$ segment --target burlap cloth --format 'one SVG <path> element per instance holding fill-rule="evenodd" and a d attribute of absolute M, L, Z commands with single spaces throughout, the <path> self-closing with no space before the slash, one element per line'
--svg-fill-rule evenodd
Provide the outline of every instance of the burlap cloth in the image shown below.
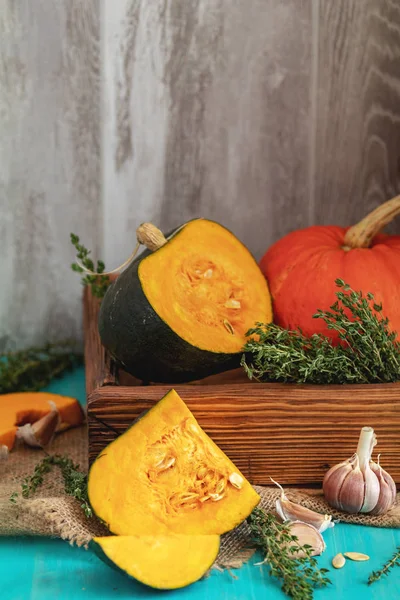
<path fill-rule="evenodd" d="M 78 501 L 65 495 L 63 481 L 58 469 L 54 468 L 46 477 L 44 485 L 29 499 L 22 499 L 20 493 L 16 504 L 10 503 L 10 495 L 16 491 L 20 492 L 22 479 L 32 474 L 35 466 L 44 456 L 43 451 L 21 448 L 11 451 L 8 460 L 0 460 L 0 535 L 36 535 L 58 537 L 80 546 L 86 545 L 92 537 L 109 534 L 106 528 L 98 522 L 95 517 L 88 519 L 84 514 Z M 400 527 L 400 492 L 394 508 L 384 516 L 350 515 L 333 510 L 326 504 L 320 491 L 288 489 L 287 494 L 290 499 L 318 512 L 332 514 L 335 519 L 345 522 L 380 527 Z M 244 523 L 233 531 L 223 536 L 217 566 L 224 568 L 239 568 L 253 553 L 251 546 L 248 526 Z M 84 470 L 87 468 L 87 435 L 86 426 L 59 434 L 52 444 L 49 453 L 67 455 Z M 273 510 L 280 491 L 275 488 L 255 486 L 261 497 L 261 506 L 268 511 Z"/>

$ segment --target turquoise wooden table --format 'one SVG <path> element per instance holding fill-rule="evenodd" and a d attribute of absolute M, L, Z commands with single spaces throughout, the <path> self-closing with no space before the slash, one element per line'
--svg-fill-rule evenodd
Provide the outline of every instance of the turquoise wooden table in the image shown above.
<path fill-rule="evenodd" d="M 81 548 L 71 547 L 68 543 L 58 540 L 39 538 L 0 538 L 0 600 L 107 600 L 117 598 L 133 598 L 160 599 L 162 593 L 146 589 L 106 566 L 96 556 Z M 353 550 L 370 554 L 371 560 L 365 563 L 348 562 L 341 571 L 331 570 L 332 587 L 314 592 L 316 600 L 359 599 L 390 600 L 400 598 L 400 568 L 395 567 L 389 577 L 370 586 L 366 584 L 369 572 L 379 568 L 400 543 L 400 530 L 387 530 L 340 524 L 324 534 L 328 549 L 318 560 L 321 566 L 329 568 L 331 559 L 337 552 Z M 235 579 L 227 572 L 213 572 L 208 578 L 182 590 L 163 593 L 169 600 L 255 600 L 261 598 L 276 600 L 285 598 L 277 583 L 269 577 L 267 568 L 253 565 L 260 557 L 234 573 Z M 84 403 L 85 397 L 83 368 L 51 384 L 48 390 L 77 397 Z"/>

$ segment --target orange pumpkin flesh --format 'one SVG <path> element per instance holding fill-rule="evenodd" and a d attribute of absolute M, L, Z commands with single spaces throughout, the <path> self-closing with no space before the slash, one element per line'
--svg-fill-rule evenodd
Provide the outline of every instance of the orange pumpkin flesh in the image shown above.
<path fill-rule="evenodd" d="M 383 303 L 383 315 L 388 317 L 391 329 L 400 333 L 400 236 L 374 235 L 369 246 L 352 248 L 346 245 L 346 237 L 352 228 L 348 229 L 334 226 L 314 226 L 288 234 L 269 249 L 261 261 L 260 266 L 269 283 L 273 304 L 275 322 L 285 328 L 290 329 L 300 328 L 308 336 L 318 332 L 338 342 L 338 333 L 328 329 L 322 320 L 312 318 L 318 309 L 328 310 L 335 300 L 336 285 L 334 279 L 341 278 L 354 289 L 363 293 L 372 292 L 377 303 Z"/>
<path fill-rule="evenodd" d="M 139 278 L 144 292 L 151 306 L 156 307 L 158 315 L 181 338 L 194 347 L 213 352 L 230 353 L 240 352 L 246 341 L 246 332 L 256 321 L 269 322 L 273 319 L 268 287 L 256 262 L 250 253 L 232 233 L 217 223 L 203 219 L 188 222 L 161 250 L 147 256 L 139 265 Z M 227 330 L 227 322 L 232 326 L 233 331 Z"/>
<path fill-rule="evenodd" d="M 166 534 L 170 532 L 185 534 L 221 534 L 232 529 L 247 517 L 259 501 L 259 496 L 230 460 L 214 443 L 200 427 L 190 411 L 175 391 L 171 391 L 126 432 L 103 450 L 91 467 L 88 482 L 89 499 L 95 512 L 107 525 L 111 532 L 120 535 L 133 535 Z"/>
<path fill-rule="evenodd" d="M 83 422 L 83 412 L 77 400 L 72 398 L 44 392 L 23 392 L 19 393 L 4 394 L 0 396 L 0 445 L 6 445 L 10 451 L 13 448 L 18 427 L 27 423 L 34 423 L 43 417 L 51 411 L 50 402 L 54 402 L 58 410 L 60 417 L 62 430 L 78 425 Z"/>

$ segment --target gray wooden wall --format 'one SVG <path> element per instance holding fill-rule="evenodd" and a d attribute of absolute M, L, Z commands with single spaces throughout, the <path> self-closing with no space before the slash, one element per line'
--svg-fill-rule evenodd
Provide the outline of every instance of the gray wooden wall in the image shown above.
<path fill-rule="evenodd" d="M 135 241 L 135 226 L 147 219 L 167 229 L 197 215 L 219 220 L 234 231 L 258 257 L 274 241 L 292 229 L 319 223 L 351 224 L 382 201 L 400 192 L 400 2 L 391 0 L 2 0 L 0 14 L 0 350 L 80 334 L 80 284 L 68 267 L 74 257 L 68 234 L 72 230 L 112 268 L 128 257 Z M 400 221 L 390 229 L 400 233 Z"/>

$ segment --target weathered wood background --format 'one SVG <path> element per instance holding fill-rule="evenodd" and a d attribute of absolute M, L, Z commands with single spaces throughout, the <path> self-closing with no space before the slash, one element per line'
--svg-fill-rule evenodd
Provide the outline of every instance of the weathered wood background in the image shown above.
<path fill-rule="evenodd" d="M 0 14 L 0 350 L 67 336 L 81 336 L 80 285 L 68 266 L 75 257 L 68 238 L 72 230 L 112 268 L 131 253 L 136 225 L 147 219 L 167 229 L 195 215 L 218 219 L 232 229 L 259 257 L 271 242 L 293 229 L 316 223 L 352 224 L 368 210 L 400 191 L 400 3 L 396 0 L 126 0 L 2 0 Z M 400 221 L 391 230 L 400 232 Z"/>

